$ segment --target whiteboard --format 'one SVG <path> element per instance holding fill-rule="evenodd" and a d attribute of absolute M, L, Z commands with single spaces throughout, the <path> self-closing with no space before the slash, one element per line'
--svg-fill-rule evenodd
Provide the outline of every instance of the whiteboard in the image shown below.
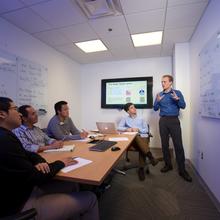
<path fill-rule="evenodd" d="M 14 100 L 18 106 L 26 104 L 31 105 L 37 109 L 47 109 L 47 96 L 48 74 L 48 69 L 42 65 L 36 63 L 17 56 L 6 53 L 7 52 L 0 51 L 0 96 L 8 97 Z"/>
<path fill-rule="evenodd" d="M 209 40 L 202 50 L 199 55 L 200 59 L 200 101 L 201 115 L 206 117 L 219 118 L 220 120 L 220 35 L 218 31 L 210 40 Z"/>

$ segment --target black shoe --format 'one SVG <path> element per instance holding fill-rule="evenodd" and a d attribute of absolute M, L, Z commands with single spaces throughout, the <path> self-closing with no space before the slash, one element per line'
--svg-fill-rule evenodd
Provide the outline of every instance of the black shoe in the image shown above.
<path fill-rule="evenodd" d="M 156 166 L 157 165 L 159 161 L 157 159 L 153 158 L 150 160 L 150 161 L 152 165 L 152 166 Z"/>
<path fill-rule="evenodd" d="M 172 165 L 165 165 L 160 171 L 163 173 L 165 173 L 173 169 Z"/>
<path fill-rule="evenodd" d="M 139 168 L 138 171 L 139 180 L 142 181 L 146 180 L 145 179 L 145 177 L 144 168 Z"/>
<path fill-rule="evenodd" d="M 188 182 L 192 182 L 192 178 L 185 169 L 184 171 L 180 171 L 179 174 L 184 180 Z"/>
<path fill-rule="evenodd" d="M 149 158 L 150 162 L 153 166 L 156 166 L 157 165 L 159 161 L 153 157 L 152 153 L 150 151 L 148 152 L 147 152 L 146 156 Z"/>

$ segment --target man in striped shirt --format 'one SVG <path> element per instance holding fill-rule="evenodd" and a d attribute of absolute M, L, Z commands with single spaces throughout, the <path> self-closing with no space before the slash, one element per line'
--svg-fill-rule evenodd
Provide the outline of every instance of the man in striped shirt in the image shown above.
<path fill-rule="evenodd" d="M 34 124 L 38 122 L 38 116 L 36 111 L 32 106 L 28 105 L 24 105 L 19 107 L 18 111 L 22 114 L 22 125 L 19 127 L 13 130 L 13 131 L 17 137 L 18 137 L 21 142 L 23 146 L 27 151 L 34 152 L 38 153 L 44 151 L 44 150 L 61 148 L 63 147 L 63 143 L 62 141 L 58 141 L 49 137 L 38 127 L 34 125 Z"/>

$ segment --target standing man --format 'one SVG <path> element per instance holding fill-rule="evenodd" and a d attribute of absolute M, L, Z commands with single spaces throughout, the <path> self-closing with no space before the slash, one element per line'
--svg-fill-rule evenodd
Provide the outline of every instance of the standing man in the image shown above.
<path fill-rule="evenodd" d="M 33 152 L 26 151 L 19 140 L 11 131 L 21 125 L 21 114 L 17 112 L 17 107 L 11 99 L 4 97 L 0 97 L 0 180 L 0 199 L 1 203 L 0 218 L 12 215 L 31 208 L 35 208 L 37 211 L 37 220 L 47 220 L 74 219 L 78 217 L 84 220 L 99 220 L 97 201 L 95 195 L 90 192 L 67 192 L 66 185 L 61 183 L 60 187 L 56 188 L 52 179 L 60 170 L 66 166 L 72 165 L 77 162 L 70 157 L 62 159 L 49 163 L 43 158 L 40 155 Z"/>
<path fill-rule="evenodd" d="M 48 125 L 47 130 L 49 136 L 54 138 L 58 140 L 76 140 L 85 138 L 88 136 L 88 132 L 84 131 L 84 130 L 81 132 L 76 128 L 71 119 L 69 116 L 69 110 L 68 103 L 64 101 L 58 101 L 54 106 L 55 111 L 55 115 L 51 118 Z"/>
<path fill-rule="evenodd" d="M 171 159 L 169 148 L 169 137 L 170 135 L 173 141 L 179 173 L 179 174 L 183 179 L 189 182 L 192 182 L 192 179 L 188 173 L 185 169 L 185 158 L 183 146 L 182 141 L 182 136 L 181 131 L 180 122 L 178 117 L 180 108 L 184 109 L 186 105 L 182 93 L 178 90 L 172 89 L 173 79 L 172 75 L 164 75 L 162 78 L 162 83 L 163 91 L 157 94 L 154 104 L 154 110 L 156 111 L 160 109 L 160 114 L 159 127 L 162 146 L 163 155 L 165 163 L 165 166 L 160 171 L 164 173 L 169 171 L 173 169 Z"/>
<path fill-rule="evenodd" d="M 137 111 L 133 103 L 126 103 L 124 106 L 124 110 L 128 113 L 128 117 L 122 118 L 119 124 L 118 129 L 120 131 L 134 132 L 138 132 L 138 134 L 135 138 L 132 144 L 139 152 L 139 167 L 138 172 L 139 178 L 142 182 L 145 178 L 145 174 L 144 169 L 146 158 L 147 156 L 153 166 L 157 165 L 158 161 L 159 160 L 155 159 L 150 151 L 149 146 L 149 141 L 148 137 L 149 133 L 147 123 L 141 118 L 137 116 Z"/>
<path fill-rule="evenodd" d="M 61 141 L 57 141 L 54 139 L 50 138 L 38 127 L 34 125 L 38 122 L 38 116 L 36 111 L 32 106 L 28 105 L 21 105 L 18 110 L 20 114 L 21 112 L 22 118 L 22 125 L 19 127 L 13 130 L 13 131 L 17 137 L 18 137 L 22 144 L 24 148 L 28 151 L 39 153 L 45 150 L 52 149 L 62 148 L 63 146 L 63 142 Z"/>

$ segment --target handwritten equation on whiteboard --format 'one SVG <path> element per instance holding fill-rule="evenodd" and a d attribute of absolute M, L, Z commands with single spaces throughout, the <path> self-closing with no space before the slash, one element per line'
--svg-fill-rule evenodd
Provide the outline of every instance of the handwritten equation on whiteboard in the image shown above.
<path fill-rule="evenodd" d="M 48 69 L 41 65 L 25 59 L 0 51 L 0 96 L 4 96 L 13 99 L 16 103 L 16 105 L 20 106 L 26 104 L 34 106 L 37 109 L 47 109 L 47 85 Z"/>
<path fill-rule="evenodd" d="M 201 115 L 206 117 L 219 118 L 220 120 L 220 37 L 218 37 L 218 34 L 215 34 L 208 42 L 205 46 L 200 53 L 200 101 Z"/>

